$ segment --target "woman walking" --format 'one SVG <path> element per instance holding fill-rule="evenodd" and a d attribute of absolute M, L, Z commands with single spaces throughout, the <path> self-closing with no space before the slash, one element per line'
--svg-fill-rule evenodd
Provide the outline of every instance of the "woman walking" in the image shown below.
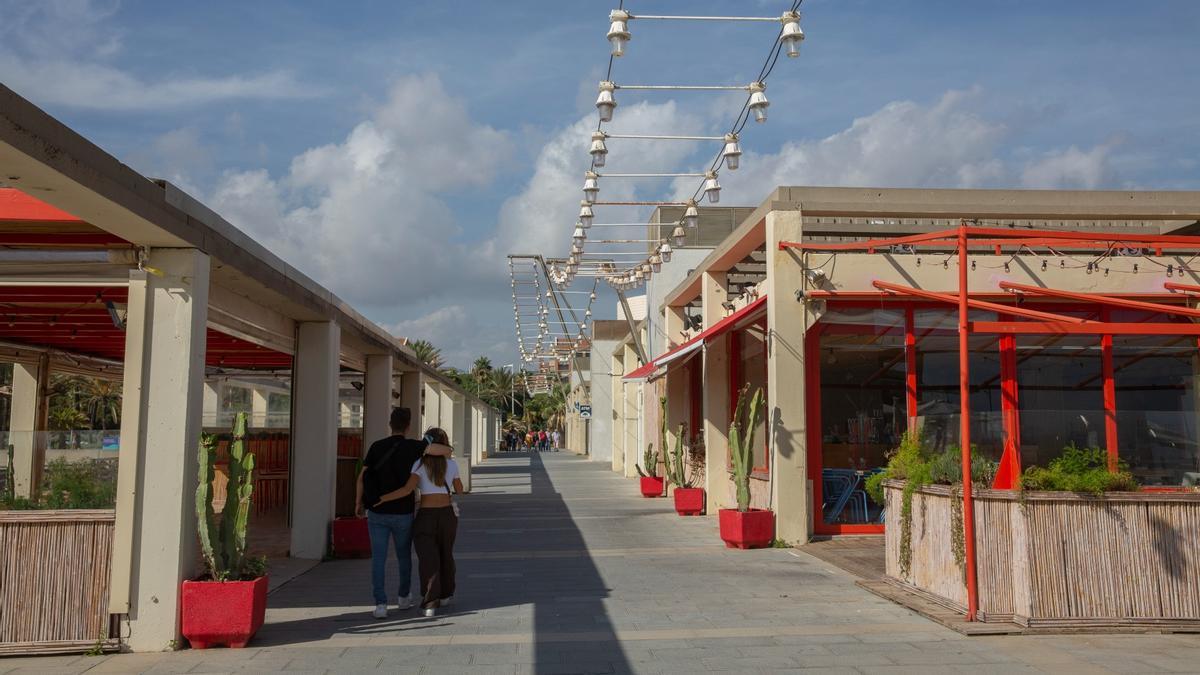
<path fill-rule="evenodd" d="M 381 497 L 380 502 L 403 498 L 416 490 L 420 491 L 420 505 L 413 524 L 413 545 L 417 554 L 422 596 L 422 607 L 428 617 L 434 616 L 438 608 L 448 605 L 455 591 L 455 565 L 453 553 L 458 521 L 457 506 L 453 503 L 451 487 L 460 494 L 464 493 L 457 463 L 452 458 L 427 454 L 412 465 L 410 479 L 403 487 Z M 431 448 L 448 447 L 448 437 L 444 429 L 430 428 L 424 436 Z"/>

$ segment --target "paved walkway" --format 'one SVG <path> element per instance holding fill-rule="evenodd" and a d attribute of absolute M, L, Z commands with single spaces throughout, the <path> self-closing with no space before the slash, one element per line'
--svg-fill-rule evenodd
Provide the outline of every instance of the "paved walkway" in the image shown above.
<path fill-rule="evenodd" d="M 65 672 L 371 671 L 438 673 L 618 673 L 775 672 L 805 669 L 847 673 L 1040 672 L 1195 672 L 1200 669 L 1200 636 L 1156 635 L 965 638 L 856 587 L 851 576 L 798 550 L 733 551 L 723 548 L 711 518 L 677 518 L 666 501 L 639 498 L 635 482 L 616 477 L 603 466 L 566 453 L 501 455 L 476 468 L 475 494 L 462 498 L 458 603 L 445 615 L 427 620 L 412 609 L 380 622 L 370 619 L 368 560 L 326 562 L 272 593 L 266 624 L 250 648 L 111 656 L 0 660 L 0 672 L 23 669 Z"/>

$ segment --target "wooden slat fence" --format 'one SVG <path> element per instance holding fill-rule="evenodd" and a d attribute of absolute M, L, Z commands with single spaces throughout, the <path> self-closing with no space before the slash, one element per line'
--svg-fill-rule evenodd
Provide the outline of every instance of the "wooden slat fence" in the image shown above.
<path fill-rule="evenodd" d="M 1155 626 L 1191 630 L 1200 629 L 1200 493 L 1114 493 L 1100 497 L 1070 493 L 979 490 L 976 497 L 977 563 L 981 617 L 988 621 L 1014 621 L 1022 625 L 1064 627 L 1099 626 Z M 961 498 L 946 486 L 928 486 L 913 496 L 912 561 L 909 575 L 902 576 L 899 569 L 901 484 L 887 485 L 889 520 L 885 537 L 887 576 L 937 601 L 962 611 L 966 603 L 965 585 L 953 555 L 951 500 Z"/>
<path fill-rule="evenodd" d="M 101 641 L 109 645 L 116 642 L 110 634 L 110 618 L 107 609 L 114 514 L 113 510 L 74 510 L 70 511 L 0 511 L 0 654 L 31 653 L 78 650 L 92 646 Z"/>

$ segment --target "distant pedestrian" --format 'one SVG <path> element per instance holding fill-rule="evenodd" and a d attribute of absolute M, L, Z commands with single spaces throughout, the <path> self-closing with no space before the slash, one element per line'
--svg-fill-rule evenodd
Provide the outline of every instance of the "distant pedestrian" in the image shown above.
<path fill-rule="evenodd" d="M 552 432 L 552 440 L 553 448 L 556 452 L 560 449 L 561 437 L 560 433 L 557 429 Z"/>
<path fill-rule="evenodd" d="M 456 569 L 453 553 L 458 521 L 457 505 L 453 501 L 452 492 L 465 493 L 459 474 L 459 467 L 453 459 L 446 432 L 438 428 L 430 428 L 425 436 L 431 450 L 445 448 L 451 455 L 445 456 L 427 454 L 412 465 L 410 478 L 403 488 L 382 496 L 381 502 L 407 497 L 416 489 L 421 491 L 420 507 L 413 525 L 413 538 L 418 558 L 422 597 L 422 606 L 426 617 L 435 616 L 436 610 L 450 604 L 456 589 Z"/>
<path fill-rule="evenodd" d="M 533 449 L 533 440 L 535 436 L 532 431 L 527 431 L 524 438 L 524 450 L 529 451 Z"/>
<path fill-rule="evenodd" d="M 540 450 L 544 452 L 544 451 L 548 450 L 549 437 L 546 431 L 544 429 L 539 432 L 539 444 Z"/>

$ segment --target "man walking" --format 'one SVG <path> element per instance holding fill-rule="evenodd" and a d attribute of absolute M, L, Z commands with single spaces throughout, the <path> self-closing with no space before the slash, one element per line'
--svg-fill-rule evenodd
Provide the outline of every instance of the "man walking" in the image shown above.
<path fill-rule="evenodd" d="M 389 423 L 393 435 L 373 443 L 367 452 L 356 484 L 357 516 L 367 516 L 372 558 L 372 589 L 375 603 L 374 618 L 382 619 L 388 616 L 388 598 L 385 586 L 385 577 L 389 539 L 393 539 L 398 565 L 399 586 L 397 609 L 404 610 L 414 606 L 411 596 L 412 572 L 412 528 L 415 506 L 414 498 L 411 494 L 407 497 L 378 504 L 379 496 L 403 487 L 409 479 L 411 467 L 425 454 L 427 444 L 422 440 L 405 438 L 412 418 L 409 408 L 393 408 Z M 446 455 L 445 450 L 431 449 L 429 453 Z"/>
<path fill-rule="evenodd" d="M 553 449 L 556 453 L 560 448 L 561 436 L 559 431 L 556 428 L 551 434 Z"/>

